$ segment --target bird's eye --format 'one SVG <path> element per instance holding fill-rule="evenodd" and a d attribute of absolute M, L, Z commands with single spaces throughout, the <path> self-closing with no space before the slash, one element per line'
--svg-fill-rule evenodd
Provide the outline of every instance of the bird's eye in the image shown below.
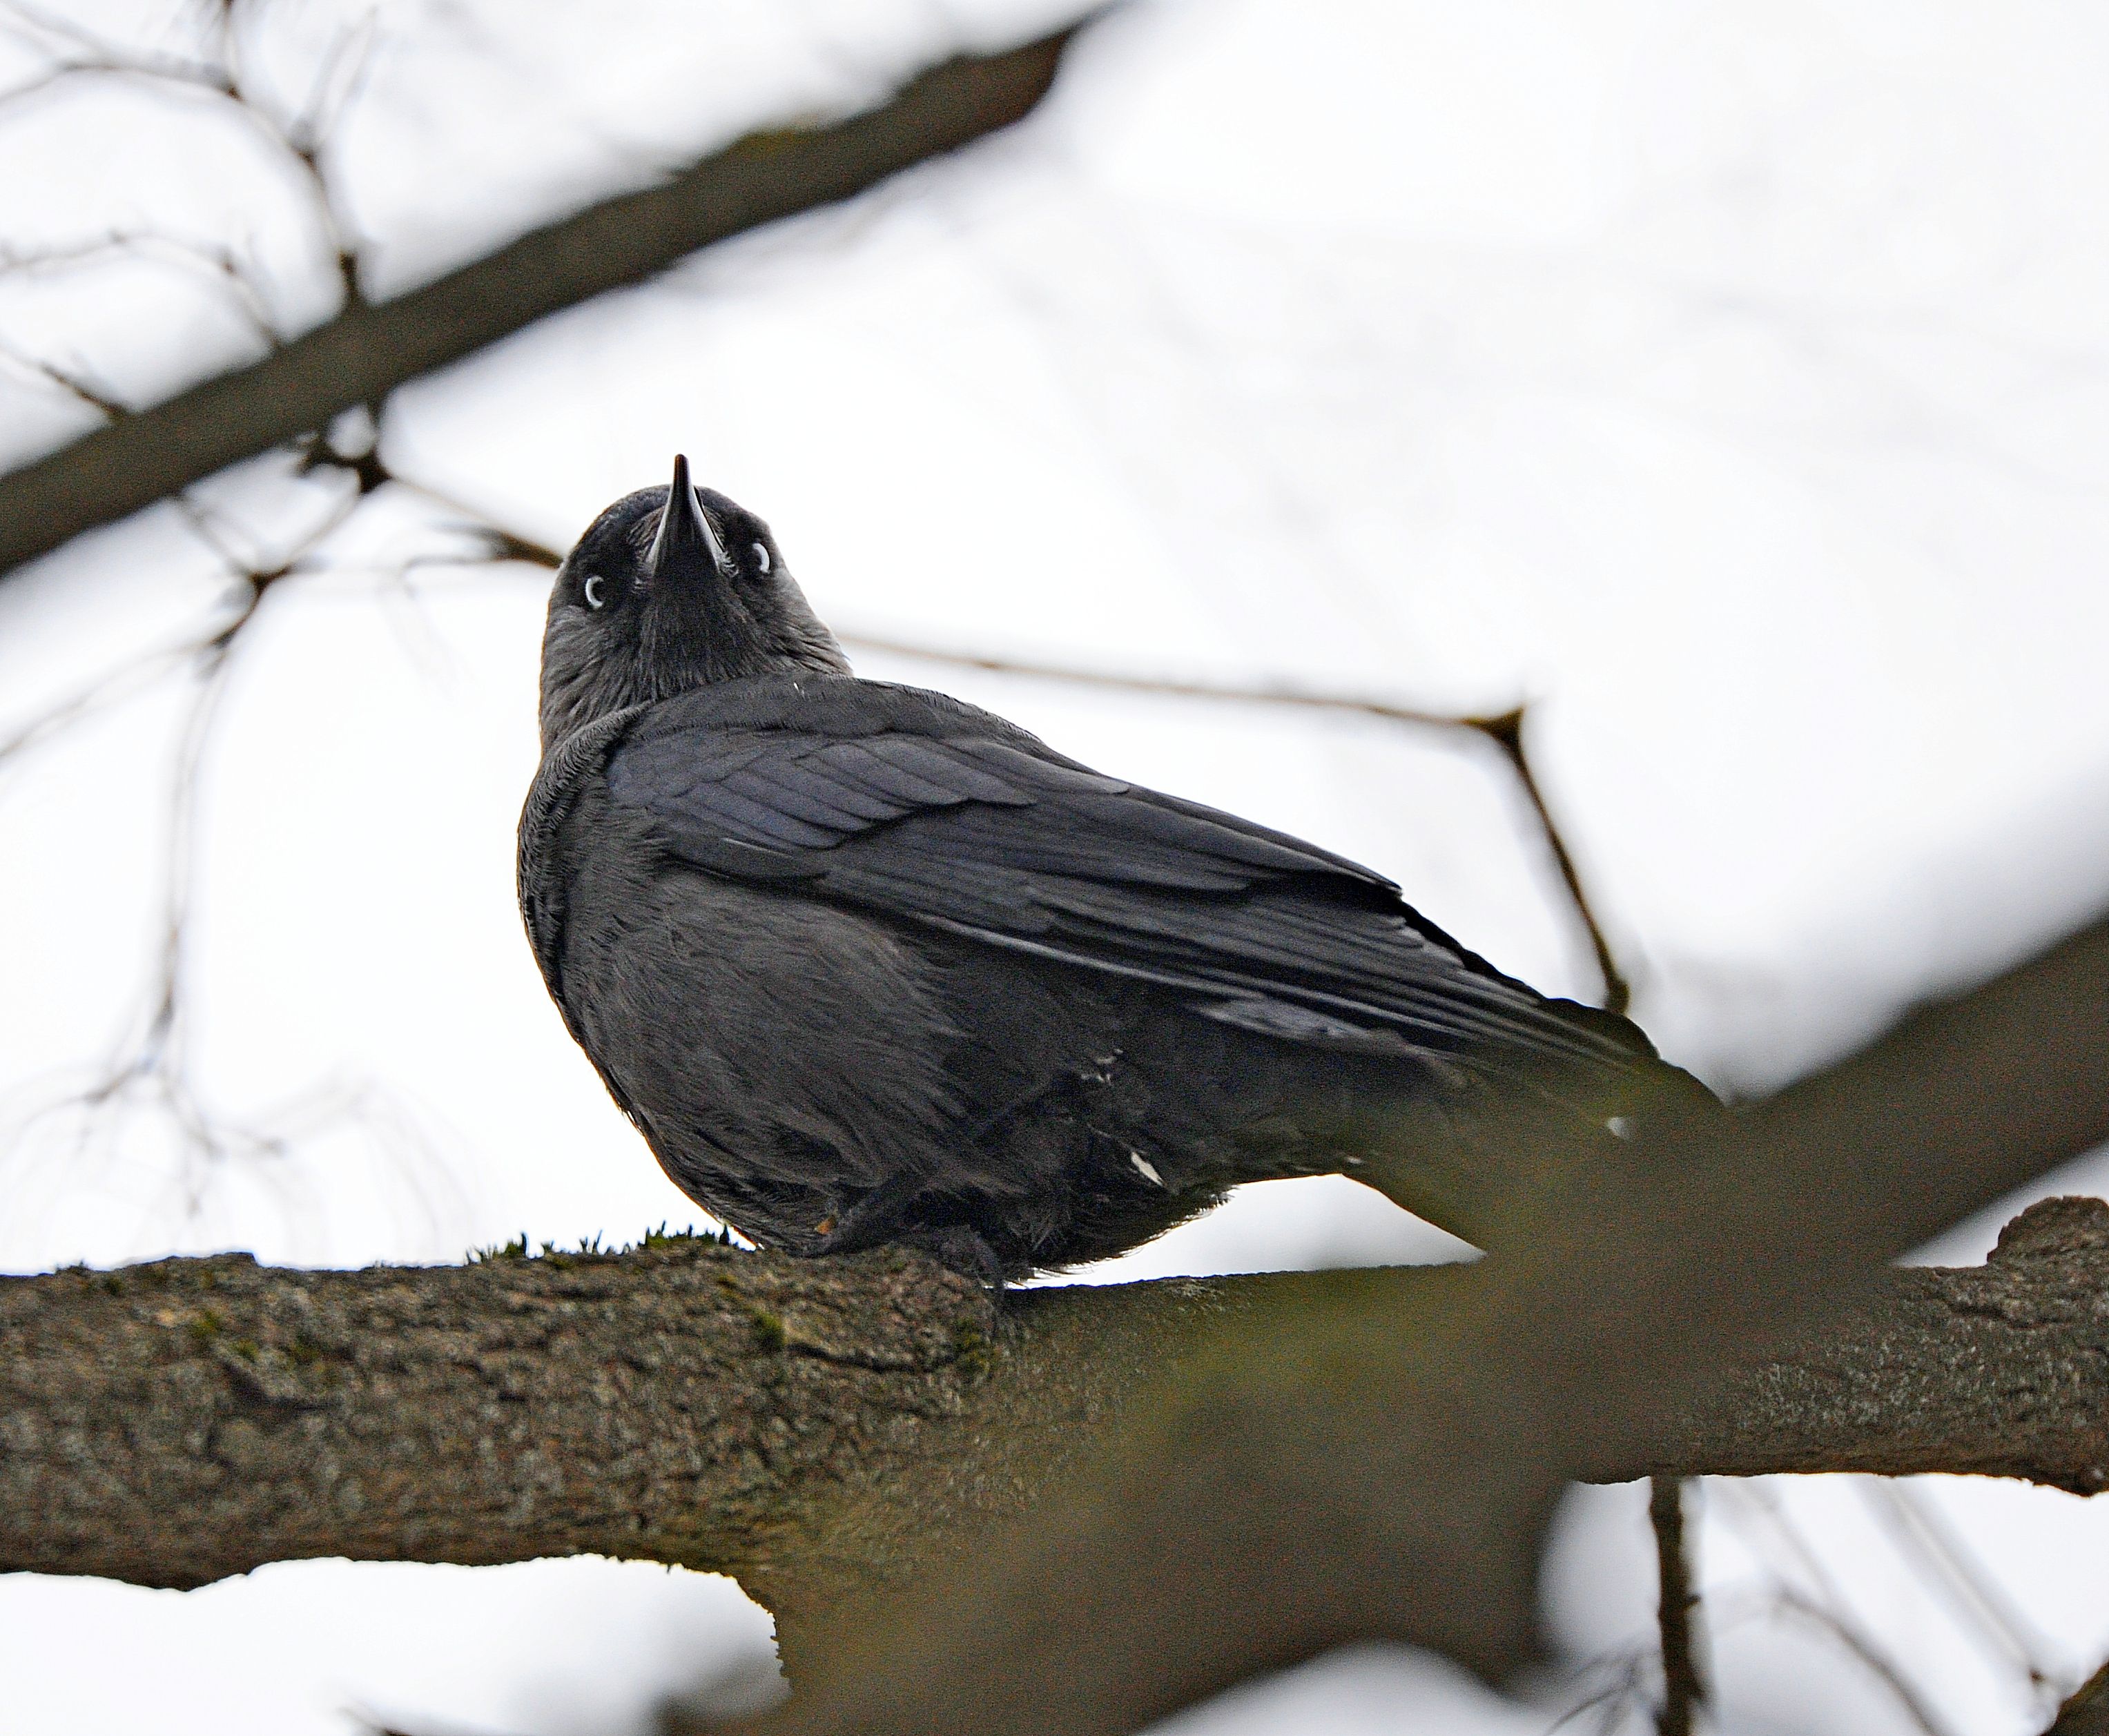
<path fill-rule="evenodd" d="M 586 577 L 582 588 L 582 596 L 588 606 L 597 611 L 604 607 L 607 601 L 606 581 L 600 574 L 591 574 Z"/>
<path fill-rule="evenodd" d="M 760 573 L 765 575 L 771 571 L 771 559 L 768 550 L 764 543 L 756 540 L 752 545 Z"/>

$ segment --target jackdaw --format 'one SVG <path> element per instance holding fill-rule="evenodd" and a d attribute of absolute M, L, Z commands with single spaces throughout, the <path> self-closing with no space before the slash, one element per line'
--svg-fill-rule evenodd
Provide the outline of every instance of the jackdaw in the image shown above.
<path fill-rule="evenodd" d="M 1492 1175 L 1470 1133 L 1490 1107 L 1519 1092 L 1554 1103 L 1610 1149 L 1649 1091 L 1678 1075 L 1630 1023 L 1507 978 L 1409 907 L 1385 877 L 1290 836 L 1092 771 L 999 717 L 940 693 L 859 679 L 794 582 L 766 524 L 720 493 L 693 487 L 680 457 L 670 486 L 635 492 L 603 511 L 561 565 L 548 611 L 540 680 L 541 763 L 520 823 L 520 900 L 537 960 L 566 1023 L 677 1185 L 755 1242 L 811 1256 L 905 1241 L 994 1281 L 1101 1259 L 1154 1237 L 1251 1180 L 1344 1171 L 1468 1236 L 1484 1227 Z"/>

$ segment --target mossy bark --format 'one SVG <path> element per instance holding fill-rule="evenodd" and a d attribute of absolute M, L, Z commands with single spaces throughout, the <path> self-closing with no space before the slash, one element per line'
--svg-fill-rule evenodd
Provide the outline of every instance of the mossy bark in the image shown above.
<path fill-rule="evenodd" d="M 269 1270 L 240 1256 L 0 1280 L 0 1568 L 98 1574 L 156 1585 L 195 1585 L 275 1559 L 323 1555 L 481 1563 L 590 1551 L 732 1572 L 781 1615 L 795 1619 L 966 1550 L 988 1522 L 1022 1517 L 1111 1432 L 1132 1395 L 1161 1391 L 1185 1355 L 1348 1305 L 1402 1338 L 1470 1304 L 1484 1278 L 1473 1267 L 1220 1278 L 1014 1293 L 1000 1306 L 975 1285 L 905 1251 L 807 1263 L 695 1241 L 630 1252 L 344 1272 Z M 1751 1369 L 1635 1463 L 1601 1465 L 1599 1476 L 1832 1470 L 1983 1472 L 2092 1492 L 2109 1476 L 2109 1207 L 2062 1202 L 2021 1219 L 1987 1267 L 1892 1273 L 1866 1312 L 1797 1353 Z"/>

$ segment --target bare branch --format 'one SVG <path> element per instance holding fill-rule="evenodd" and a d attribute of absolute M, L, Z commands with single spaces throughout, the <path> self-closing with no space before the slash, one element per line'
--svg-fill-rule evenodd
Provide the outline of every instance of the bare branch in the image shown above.
<path fill-rule="evenodd" d="M 263 282 L 255 265 L 229 246 L 146 229 L 112 229 L 102 234 L 44 248 L 18 249 L 0 241 L 0 275 L 29 277 L 91 268 L 117 259 L 138 259 L 172 264 L 202 277 L 231 296 L 233 305 L 261 343 L 275 345 L 278 337 Z M 17 365 L 39 370 L 45 365 L 16 352 Z M 97 404 L 111 413 L 124 413 L 130 407 L 115 404 Z"/>
<path fill-rule="evenodd" d="M 1837 1642 L 1870 1674 L 1882 1684 L 1924 1736 L 1955 1736 L 1922 1695 L 1872 1638 L 1840 1612 L 1790 1589 L 1778 1592 L 1773 1606 L 1778 1612 L 1795 1617 Z"/>
<path fill-rule="evenodd" d="M 384 1122 L 375 1109 L 383 1094 L 373 1084 L 326 1084 L 302 1093 L 266 1117 L 240 1124 L 214 1112 L 197 1090 L 187 1059 L 192 1008 L 187 967 L 201 851 L 197 829 L 202 769 L 214 737 L 235 652 L 274 586 L 315 569 L 317 555 L 362 503 L 362 491 L 341 489 L 292 542 L 271 552 L 227 516 L 187 496 L 176 504 L 195 534 L 218 557 L 235 589 L 183 643 L 148 654 L 49 706 L 0 742 L 0 766 L 82 719 L 180 670 L 192 685 L 169 767 L 166 818 L 160 864 L 159 945 L 129 1030 L 106 1060 L 84 1082 L 63 1075 L 19 1088 L 16 1104 L 0 1122 L 0 1155 L 49 1154 L 55 1138 L 66 1161 L 78 1165 L 97 1147 L 98 1133 L 114 1144 L 126 1115 L 142 1111 L 173 1132 L 183 1162 L 178 1180 L 186 1211 L 199 1208 L 206 1166 L 224 1160 L 282 1156 L 296 1129 L 314 1131 L 334 1121 Z"/>
<path fill-rule="evenodd" d="M 883 106 L 830 126 L 753 135 L 674 174 L 660 185 L 611 199 L 517 239 L 484 258 L 386 304 L 359 303 L 264 358 L 100 429 L 0 479 L 0 575 L 88 530 L 142 508 L 239 460 L 324 426 L 348 408 L 379 402 L 394 386 L 466 356 L 548 314 L 651 276 L 694 250 L 761 225 L 850 197 L 895 174 L 1023 119 L 1050 88 L 1070 30 L 1003 54 L 956 59 L 924 73 Z"/>
<path fill-rule="evenodd" d="M 116 76 L 191 90 L 216 97 L 237 95 L 237 86 L 225 64 L 183 56 L 133 51 L 73 20 L 19 0 L 7 0 L 0 8 L 0 29 L 48 58 L 44 70 L 0 93 L 0 105 L 48 89 L 72 78 L 85 75 Z"/>
<path fill-rule="evenodd" d="M 196 1584 L 273 1559 L 313 1554 L 486 1562 L 586 1550 L 735 1571 L 781 1614 L 797 1619 L 862 1584 L 901 1582 L 935 1540 L 1036 1509 L 1049 1485 L 1144 1404 L 1143 1393 L 1223 1321 L 1242 1322 L 1246 1354 L 1262 1355 L 1271 1319 L 1360 1295 L 1401 1338 L 1477 1304 L 1488 1276 L 1474 1268 L 1262 1277 L 1023 1292 L 997 1311 L 979 1291 L 905 1254 L 813 1264 L 683 1239 L 636 1252 L 354 1273 L 266 1271 L 239 1257 L 0 1281 L 0 1568 L 95 1573 L 156 1584 Z M 2034 1251 L 1971 1269 L 1894 1273 L 1866 1313 L 1785 1362 L 1751 1370 L 1706 1408 L 1670 1423 L 1651 1457 L 1688 1472 L 1883 1468 L 1993 1472 L 2097 1488 L 2109 1457 L 2109 1382 L 2093 1302 L 2109 1283 L 2109 1208 L 2031 1213 Z M 1976 1371 L 1950 1403 L 1938 1377 L 1958 1365 Z M 1836 1397 L 1804 1412 L 1798 1396 L 1815 1387 Z M 1659 1468 L 1632 1463 L 1598 1468 L 1608 1477 Z"/>
<path fill-rule="evenodd" d="M 345 307 L 361 300 L 359 250 L 341 210 L 341 200 L 323 161 L 329 127 L 343 114 L 363 79 L 373 34 L 372 15 L 341 34 L 323 60 L 305 102 L 291 120 L 282 119 L 244 80 L 233 8 L 222 8 L 213 19 L 219 52 L 201 58 L 130 49 L 73 22 L 16 0 L 0 2 L 0 28 L 52 57 L 45 70 L 0 95 L 0 110 L 84 79 L 140 84 L 207 100 L 248 129 L 279 164 L 302 181 Z M 260 282 L 228 249 L 183 243 L 155 233 L 52 250 L 45 259 L 84 265 L 115 253 L 189 252 L 192 263 L 216 268 L 218 285 L 232 293 L 238 309 L 268 348 L 277 348 L 278 334 Z M 93 398 L 89 400 L 114 418 L 129 407 Z"/>
<path fill-rule="evenodd" d="M 2105 1663 L 2091 1678 L 2064 1702 L 2055 1720 L 2044 1736 L 2109 1736 L 2109 1663 Z"/>
<path fill-rule="evenodd" d="M 1658 1617 L 1664 1698 L 1655 1722 L 1659 1736 L 1692 1736 L 1697 1712 L 1708 1698 L 1699 1664 L 1695 1620 L 1699 1603 L 1687 1537 L 1684 1508 L 1687 1484 L 1685 1479 L 1658 1476 L 1651 1479 L 1650 1519 L 1656 1544 L 1659 1582 Z"/>
<path fill-rule="evenodd" d="M 1963 1623 L 1978 1631 L 1990 1651 L 2003 1655 L 2035 1690 L 2056 1695 L 2053 1677 L 2038 1660 L 2050 1654 L 2050 1643 L 2014 1604 L 1932 1504 L 1918 1498 L 1915 1490 L 1884 1481 L 1861 1484 L 1863 1499 L 1890 1533 L 1900 1550 L 1919 1564 L 1924 1580 L 1940 1589 Z"/>
<path fill-rule="evenodd" d="M 28 354 L 3 340 L 0 340 L 0 363 L 70 398 L 106 418 L 114 419 L 129 413 L 129 407 L 124 404 L 110 387 L 93 379 L 84 367 L 71 366 Z"/>
<path fill-rule="evenodd" d="M 1603 984 L 1603 1004 L 1609 1012 L 1623 1014 L 1629 1008 L 1632 991 L 1629 980 L 1621 969 L 1585 889 L 1577 866 L 1550 809 L 1525 749 L 1524 733 L 1528 708 L 1521 707 L 1494 718 L 1474 720 L 1474 725 L 1497 745 L 1507 758 L 1533 812 L 1577 917 L 1589 940 Z"/>
<path fill-rule="evenodd" d="M 980 1539 L 971 1555 L 927 1567 L 915 1591 L 844 1611 L 799 1643 L 804 1691 L 762 1725 L 770 1734 L 1018 1729 L 1048 1735 L 1133 1729 L 1245 1678 L 1358 1639 L 1428 1644 L 1490 1673 L 1511 1669 L 1531 1650 L 1538 1539 L 1565 1477 L 1665 1469 L 1644 1462 L 1734 1369 L 1837 1323 L 1888 1287 L 1872 1265 L 2109 1134 L 2109 922 L 1954 1003 L 1920 1012 L 1868 1051 L 1733 1119 L 1671 1105 L 1643 1114 L 1631 1162 L 1562 1158 L 1542 1126 L 1498 1147 L 1535 1153 L 1547 1166 L 1515 1190 L 1499 1251 L 1471 1271 L 1471 1301 L 1402 1319 L 1399 1295 L 1365 1274 L 1298 1308 L 1287 1299 L 1221 1325 L 1215 1341 L 1131 1400 L 1127 1420 L 1083 1476 L 1040 1501 L 1032 1522 Z M 2097 1434 L 2066 1469 L 2096 1487 L 2109 1458 Z M 1894 1419 L 1880 1451 L 1891 1469 L 1912 1430 Z M 2096 1338 L 2092 1290 L 2071 1317 L 2084 1338 Z"/>

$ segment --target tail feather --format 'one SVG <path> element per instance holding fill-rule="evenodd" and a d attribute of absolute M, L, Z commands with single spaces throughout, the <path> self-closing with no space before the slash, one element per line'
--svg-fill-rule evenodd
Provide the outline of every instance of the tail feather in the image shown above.
<path fill-rule="evenodd" d="M 1626 1066 L 1463 1062 L 1437 1086 L 1398 1095 L 1357 1118 L 1355 1152 L 1344 1170 L 1404 1208 L 1486 1249 L 1523 1241 L 1578 1165 L 1625 1165 L 1658 1148 L 1645 1135 L 1663 1122 L 1703 1123 L 1730 1112 L 1696 1075 L 1656 1057 L 1651 1048 Z"/>

